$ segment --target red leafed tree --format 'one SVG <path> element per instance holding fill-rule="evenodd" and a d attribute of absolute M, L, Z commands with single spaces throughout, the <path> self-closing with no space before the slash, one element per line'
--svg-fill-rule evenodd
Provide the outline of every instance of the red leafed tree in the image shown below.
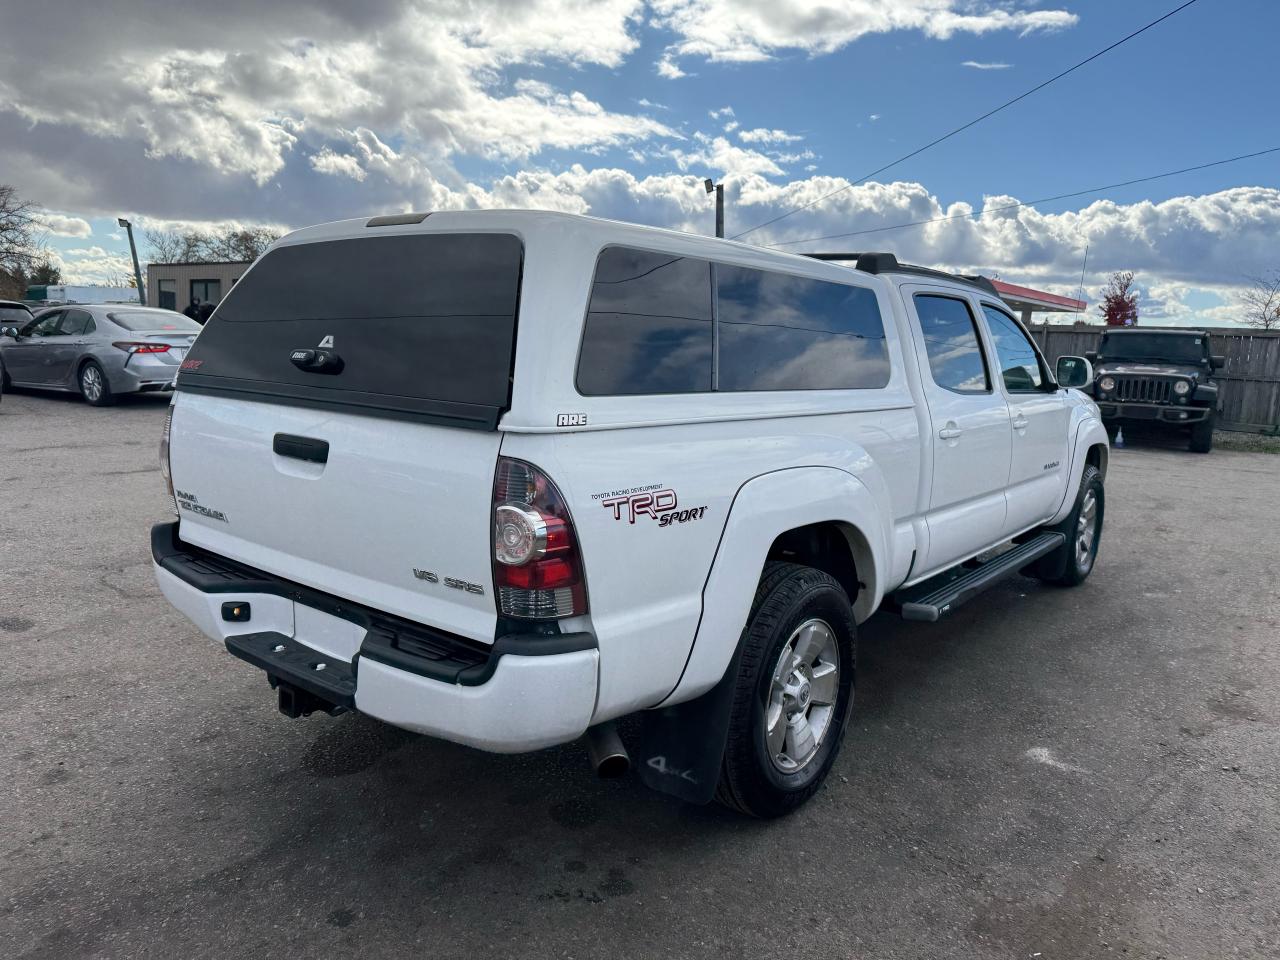
<path fill-rule="evenodd" d="M 1138 321 L 1137 292 L 1132 290 L 1134 276 L 1133 272 L 1117 272 L 1112 274 L 1100 308 L 1107 326 L 1115 326 L 1119 327 L 1137 325 Z"/>

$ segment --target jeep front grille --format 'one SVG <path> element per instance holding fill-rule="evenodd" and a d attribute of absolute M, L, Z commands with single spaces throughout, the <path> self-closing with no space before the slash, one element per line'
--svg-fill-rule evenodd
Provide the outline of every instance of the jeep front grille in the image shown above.
<path fill-rule="evenodd" d="M 1115 399 L 1125 401 L 1156 403 L 1169 403 L 1171 398 L 1172 379 L 1157 377 L 1121 375 L 1116 377 Z"/>

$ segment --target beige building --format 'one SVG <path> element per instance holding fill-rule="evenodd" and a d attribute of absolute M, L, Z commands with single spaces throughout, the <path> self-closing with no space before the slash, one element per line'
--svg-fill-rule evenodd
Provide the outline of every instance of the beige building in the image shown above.
<path fill-rule="evenodd" d="M 252 263 L 245 262 L 186 263 L 149 263 L 147 269 L 147 305 L 182 311 L 195 297 L 202 302 L 218 303 Z"/>

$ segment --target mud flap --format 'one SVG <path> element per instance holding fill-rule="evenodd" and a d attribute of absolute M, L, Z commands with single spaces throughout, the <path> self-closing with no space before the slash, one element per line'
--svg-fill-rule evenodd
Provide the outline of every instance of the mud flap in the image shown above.
<path fill-rule="evenodd" d="M 691 803 L 706 804 L 714 799 L 729 731 L 730 715 L 735 685 L 739 669 L 739 654 L 735 655 L 723 677 L 711 690 L 697 698 L 677 705 L 644 712 L 634 754 L 637 759 L 637 773 L 647 787 Z"/>

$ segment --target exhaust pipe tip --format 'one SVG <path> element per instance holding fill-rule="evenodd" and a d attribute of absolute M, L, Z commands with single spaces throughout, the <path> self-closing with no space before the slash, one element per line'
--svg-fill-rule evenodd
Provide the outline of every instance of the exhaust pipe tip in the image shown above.
<path fill-rule="evenodd" d="M 590 761 L 600 779 L 614 779 L 624 776 L 630 769 L 631 761 L 618 733 L 615 725 L 612 721 L 587 729 L 587 744 Z"/>

